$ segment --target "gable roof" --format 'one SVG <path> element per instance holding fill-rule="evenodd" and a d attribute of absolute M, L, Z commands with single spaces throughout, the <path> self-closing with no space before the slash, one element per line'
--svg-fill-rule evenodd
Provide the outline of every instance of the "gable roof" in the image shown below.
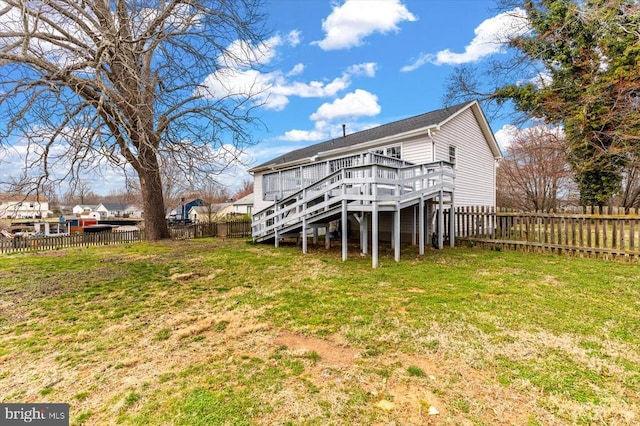
<path fill-rule="evenodd" d="M 104 207 L 106 210 L 111 211 L 123 211 L 127 209 L 128 205 L 124 203 L 112 202 L 107 202 L 105 203 L 101 203 L 100 205 Z"/>
<path fill-rule="evenodd" d="M 13 202 L 38 202 L 43 203 L 48 202 L 47 198 L 40 194 L 29 194 L 25 195 L 12 193 L 0 193 L 0 201 Z"/>
<path fill-rule="evenodd" d="M 100 205 L 79 204 L 78 204 L 73 207 L 74 208 L 79 207 L 83 209 L 84 210 L 93 210 L 97 209 Z"/>
<path fill-rule="evenodd" d="M 343 150 L 363 144 L 391 137 L 429 128 L 436 128 L 446 123 L 467 108 L 472 108 L 478 122 L 494 156 L 499 159 L 501 155 L 498 145 L 486 119 L 477 101 L 471 101 L 440 109 L 383 125 L 312 145 L 292 151 L 252 168 L 248 172 L 256 172 L 276 168 L 280 168 L 284 165 L 293 165 L 303 162 L 312 161 L 314 157 L 330 151 Z"/>
<path fill-rule="evenodd" d="M 253 205 L 254 203 L 254 195 L 255 194 L 251 193 L 237 200 L 232 203 L 234 205 Z"/>

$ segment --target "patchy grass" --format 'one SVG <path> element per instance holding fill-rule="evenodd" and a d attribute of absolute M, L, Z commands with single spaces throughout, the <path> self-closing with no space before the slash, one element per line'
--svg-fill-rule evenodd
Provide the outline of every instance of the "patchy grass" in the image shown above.
<path fill-rule="evenodd" d="M 258 246 L 237 240 L 202 239 L 194 241 L 147 243 L 110 247 L 69 249 L 46 253 L 17 254 L 0 256 L 0 399 L 4 402 L 69 402 L 72 424 L 357 424 L 468 424 L 637 424 L 640 420 L 640 285 L 637 265 L 554 256 L 464 248 L 429 251 L 423 257 L 406 247 L 400 263 L 393 262 L 391 252 L 381 254 L 381 269 L 372 270 L 370 260 L 350 253 L 350 259 L 341 263 L 339 251 L 316 248 L 305 257 L 298 248 Z"/>

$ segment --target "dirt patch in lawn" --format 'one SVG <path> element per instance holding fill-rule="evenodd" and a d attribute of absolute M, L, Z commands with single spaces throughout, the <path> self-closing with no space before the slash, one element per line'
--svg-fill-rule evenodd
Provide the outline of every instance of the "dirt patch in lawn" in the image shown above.
<path fill-rule="evenodd" d="M 329 340 L 295 334 L 287 331 L 282 331 L 274 338 L 274 343 L 279 346 L 285 346 L 294 353 L 304 356 L 313 353 L 318 354 L 318 363 L 323 366 L 334 368 L 351 367 L 359 356 L 360 351 L 350 347 L 343 342 L 341 336 L 335 335 Z"/>

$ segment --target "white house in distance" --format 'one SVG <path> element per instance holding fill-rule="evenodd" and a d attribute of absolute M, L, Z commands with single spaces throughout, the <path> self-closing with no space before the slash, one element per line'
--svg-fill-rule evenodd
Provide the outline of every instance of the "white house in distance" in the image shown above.
<path fill-rule="evenodd" d="M 120 218 L 125 217 L 138 218 L 142 217 L 142 211 L 138 207 L 124 203 L 104 202 L 106 203 L 100 203 L 95 210 L 95 211 L 99 212 L 102 218 Z"/>
<path fill-rule="evenodd" d="M 54 213 L 49 210 L 48 200 L 42 196 L 28 195 L 22 195 L 0 194 L 0 218 L 11 219 L 36 218 L 44 218 Z"/>
<path fill-rule="evenodd" d="M 233 202 L 219 203 L 214 203 L 209 206 L 194 206 L 189 209 L 188 216 L 191 221 L 196 222 L 205 222 L 221 220 L 244 215 L 250 215 L 253 207 L 253 194 L 249 194 Z"/>
<path fill-rule="evenodd" d="M 98 208 L 98 205 L 93 205 L 77 204 L 79 205 L 75 205 L 72 209 L 72 213 L 77 216 L 84 215 L 88 215 L 94 211 Z"/>
<path fill-rule="evenodd" d="M 420 254 L 424 252 L 425 236 L 435 233 L 436 246 L 443 247 L 444 233 L 443 211 L 454 206 L 495 206 L 496 161 L 502 156 L 493 133 L 477 101 L 473 101 L 441 109 L 295 150 L 251 169 L 254 179 L 253 240 L 260 242 L 274 242 L 276 247 L 283 236 L 297 235 L 302 237 L 302 250 L 307 252 L 307 234 L 312 231 L 316 240 L 318 228 L 324 228 L 328 245 L 331 223 L 338 223 L 342 245 L 342 259 L 347 259 L 347 237 L 358 235 L 362 252 L 368 255 L 370 243 L 373 267 L 378 267 L 378 246 L 380 241 L 391 241 L 395 251 L 395 259 L 399 261 L 401 241 L 419 245 Z M 454 244 L 453 217 L 449 224 L 450 245 Z"/>
<path fill-rule="evenodd" d="M 254 202 L 254 197 L 253 193 L 252 193 L 240 198 L 232 203 L 233 207 L 232 213 L 235 215 L 251 215 L 253 210 Z"/>
<path fill-rule="evenodd" d="M 134 205 L 130 205 L 123 203 L 112 203 L 107 202 L 96 205 L 75 205 L 72 210 L 73 214 L 77 216 L 92 217 L 97 219 L 118 218 L 124 217 L 137 218 L 141 218 L 143 214 L 142 210 Z"/>

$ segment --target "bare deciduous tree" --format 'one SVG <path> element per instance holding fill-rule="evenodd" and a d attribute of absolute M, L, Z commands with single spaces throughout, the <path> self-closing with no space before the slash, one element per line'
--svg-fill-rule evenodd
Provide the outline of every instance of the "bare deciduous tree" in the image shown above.
<path fill-rule="evenodd" d="M 499 164 L 497 172 L 497 192 L 498 204 L 502 207 L 508 207 L 526 211 L 549 211 L 558 209 L 567 204 L 575 187 L 571 177 L 572 173 L 567 159 L 563 133 L 558 129 L 552 129 L 542 126 L 538 126 L 521 131 L 506 149 L 504 158 Z"/>
<path fill-rule="evenodd" d="M 5 138 L 25 138 L 41 172 L 40 181 L 53 179 L 52 166 L 66 165 L 64 179 L 77 177 L 77 171 L 105 160 L 116 166 L 127 165 L 134 169 L 139 179 L 148 239 L 168 238 L 159 157 L 172 157 L 184 172 L 215 172 L 227 165 L 217 153 L 244 149 L 249 143 L 248 125 L 257 124 L 252 112 L 256 105 L 250 84 L 239 93 L 219 93 L 220 85 L 212 84 L 230 64 L 241 64 L 247 68 L 258 62 L 262 40 L 261 0 L 177 0 L 159 1 L 113 0 L 52 0 L 48 1 L 0 0 L 0 122 L 5 128 Z"/>
<path fill-rule="evenodd" d="M 614 205 L 626 208 L 640 208 L 640 164 L 637 162 L 633 162 L 624 170 L 623 174 L 621 191 L 613 198 Z"/>
<path fill-rule="evenodd" d="M 198 197 L 204 201 L 204 205 L 202 209 L 204 213 L 207 223 L 212 223 L 218 212 L 219 206 L 222 203 L 228 202 L 230 197 L 229 190 L 214 180 L 210 179 L 202 183 L 196 191 Z"/>
<path fill-rule="evenodd" d="M 252 193 L 253 191 L 253 181 L 249 179 L 245 179 L 239 189 L 232 196 L 233 199 L 236 200 L 246 196 Z"/>
<path fill-rule="evenodd" d="M 64 196 L 64 200 L 65 204 L 79 204 L 83 205 L 88 204 L 98 204 L 100 201 L 100 196 L 95 193 L 92 188 L 90 183 L 85 179 L 74 179 L 69 186 L 68 190 Z"/>

